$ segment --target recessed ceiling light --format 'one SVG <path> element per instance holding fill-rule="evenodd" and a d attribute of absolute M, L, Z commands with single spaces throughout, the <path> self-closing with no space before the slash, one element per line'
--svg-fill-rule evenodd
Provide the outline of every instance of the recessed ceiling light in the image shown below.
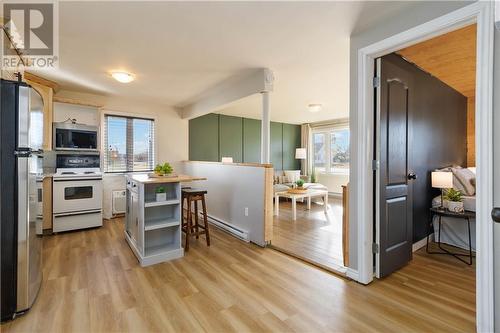
<path fill-rule="evenodd" d="M 116 71 L 118 72 L 112 72 L 111 75 L 114 79 L 122 83 L 128 83 L 134 80 L 134 76 L 132 74 L 125 72 L 120 72 Z"/>
<path fill-rule="evenodd" d="M 308 111 L 312 113 L 314 113 L 318 112 L 322 110 L 322 104 L 309 104 L 308 107 Z"/>

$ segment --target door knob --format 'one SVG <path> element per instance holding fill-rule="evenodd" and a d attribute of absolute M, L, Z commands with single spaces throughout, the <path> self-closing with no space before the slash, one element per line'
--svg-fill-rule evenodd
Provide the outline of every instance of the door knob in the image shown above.
<path fill-rule="evenodd" d="M 491 214 L 492 218 L 495 222 L 500 223 L 500 207 L 495 207 L 494 209 L 493 207 Z"/>
<path fill-rule="evenodd" d="M 414 173 L 409 173 L 407 177 L 409 180 L 415 180 L 417 179 L 417 175 Z"/>

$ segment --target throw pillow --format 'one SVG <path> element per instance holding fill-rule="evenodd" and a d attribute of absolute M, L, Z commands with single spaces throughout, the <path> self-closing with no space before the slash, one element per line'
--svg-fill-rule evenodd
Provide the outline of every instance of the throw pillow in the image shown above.
<path fill-rule="evenodd" d="M 465 195 L 469 196 L 473 196 L 475 193 L 475 174 L 470 170 L 466 168 L 452 168 L 452 172 L 454 176 L 454 188 L 456 185 L 456 189 L 460 191 Z"/>

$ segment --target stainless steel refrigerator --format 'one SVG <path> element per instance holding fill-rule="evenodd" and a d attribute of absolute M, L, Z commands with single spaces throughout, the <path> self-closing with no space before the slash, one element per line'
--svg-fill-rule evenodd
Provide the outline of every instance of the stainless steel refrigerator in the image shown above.
<path fill-rule="evenodd" d="M 14 318 L 16 314 L 26 311 L 33 305 L 41 285 L 42 277 L 41 263 L 43 207 L 43 123 L 43 101 L 40 95 L 28 85 L 22 82 L 10 81 L 1 79 L 0 145 L 1 149 L 0 177 L 1 255 L 0 276 L 1 320 L 5 321 Z"/>

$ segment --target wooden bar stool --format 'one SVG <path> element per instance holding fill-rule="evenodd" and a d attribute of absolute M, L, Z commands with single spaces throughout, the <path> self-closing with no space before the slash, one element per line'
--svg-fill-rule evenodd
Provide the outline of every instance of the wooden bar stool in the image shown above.
<path fill-rule="evenodd" d="M 206 206 L 205 198 L 206 190 L 195 189 L 191 188 L 184 188 L 182 191 L 182 230 L 186 235 L 184 251 L 189 251 L 189 240 L 190 236 L 196 236 L 197 240 L 201 234 L 205 234 L 207 246 L 210 246 L 209 228 L 208 224 Z M 199 211 L 198 204 L 200 201 L 202 205 L 203 225 L 199 224 Z"/>

